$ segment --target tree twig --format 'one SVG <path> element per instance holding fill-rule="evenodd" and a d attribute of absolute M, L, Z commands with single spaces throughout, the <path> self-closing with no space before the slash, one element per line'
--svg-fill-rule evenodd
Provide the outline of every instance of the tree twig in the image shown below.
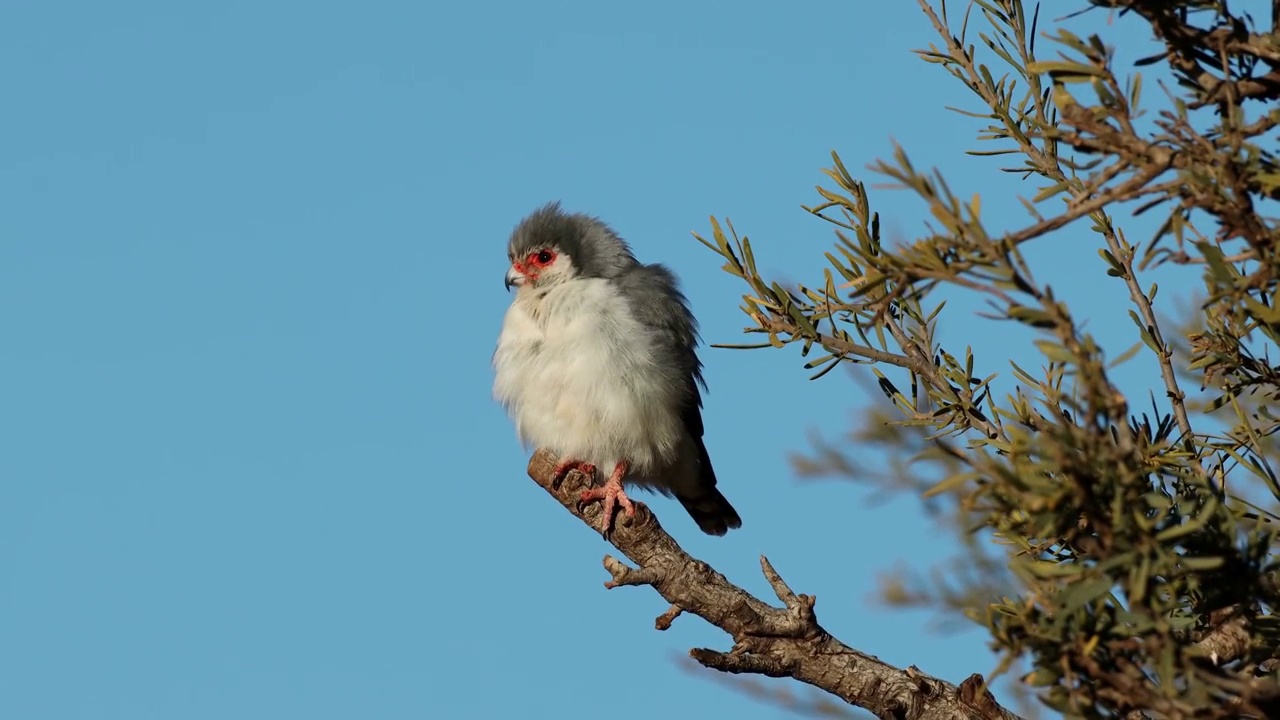
<path fill-rule="evenodd" d="M 1194 439 L 1193 430 L 1185 405 L 1185 393 L 1181 390 L 1173 364 L 1173 348 L 1165 339 L 1150 299 L 1139 283 L 1133 261 L 1135 252 L 1124 244 L 1108 222 L 1103 233 L 1111 253 L 1121 265 L 1124 280 L 1129 291 L 1131 300 L 1138 309 L 1155 346 L 1154 350 L 1160 367 L 1162 377 L 1175 419 L 1186 443 L 1192 443 Z"/>

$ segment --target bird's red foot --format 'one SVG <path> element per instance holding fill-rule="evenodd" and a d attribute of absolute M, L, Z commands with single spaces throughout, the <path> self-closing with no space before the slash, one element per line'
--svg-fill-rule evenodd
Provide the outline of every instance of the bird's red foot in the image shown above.
<path fill-rule="evenodd" d="M 558 486 L 567 476 L 569 472 L 576 469 L 594 481 L 596 466 L 591 463 L 567 457 L 562 459 L 554 469 L 553 478 L 554 483 Z"/>
<path fill-rule="evenodd" d="M 622 479 L 628 468 L 628 464 L 620 461 L 615 467 L 613 472 L 603 486 L 583 491 L 580 497 L 580 503 L 587 503 L 597 499 L 602 502 L 603 517 L 601 530 L 606 534 L 609 532 L 616 508 L 620 506 L 629 516 L 634 516 L 635 512 L 634 506 L 623 490 Z"/>

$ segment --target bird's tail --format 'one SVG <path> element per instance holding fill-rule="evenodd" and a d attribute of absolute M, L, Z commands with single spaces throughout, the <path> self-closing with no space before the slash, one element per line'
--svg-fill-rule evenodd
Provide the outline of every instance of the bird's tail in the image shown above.
<path fill-rule="evenodd" d="M 741 520 L 736 511 L 721 493 L 713 488 L 710 492 L 693 499 L 679 495 L 675 496 L 681 503 L 703 532 L 711 535 L 722 536 L 730 529 L 741 527 Z"/>
<path fill-rule="evenodd" d="M 701 479 L 697 484 L 697 493 L 676 492 L 675 496 L 703 532 L 711 535 L 722 536 L 730 529 L 740 528 L 742 522 L 737 512 L 716 487 L 716 478 L 706 448 L 699 438 L 697 444 L 699 452 Z"/>

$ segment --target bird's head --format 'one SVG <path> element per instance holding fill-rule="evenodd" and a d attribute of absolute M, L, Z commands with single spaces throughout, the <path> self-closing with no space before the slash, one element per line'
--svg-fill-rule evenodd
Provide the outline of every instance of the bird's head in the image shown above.
<path fill-rule="evenodd" d="M 508 244 L 508 256 L 510 267 L 505 276 L 505 287 L 546 289 L 567 281 L 584 278 L 611 278 L 637 263 L 626 243 L 603 222 L 592 216 L 564 212 L 557 203 L 551 203 L 536 210 L 520 222 L 513 232 Z"/>

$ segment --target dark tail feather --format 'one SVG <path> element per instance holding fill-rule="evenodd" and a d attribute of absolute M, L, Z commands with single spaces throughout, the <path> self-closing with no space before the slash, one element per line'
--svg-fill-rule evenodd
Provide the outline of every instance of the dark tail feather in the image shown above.
<path fill-rule="evenodd" d="M 711 535 L 722 536 L 730 529 L 740 528 L 741 518 L 725 497 L 716 488 L 716 478 L 708 454 L 702 441 L 698 438 L 697 445 L 699 450 L 701 470 L 698 485 L 698 493 L 691 495 L 676 493 L 676 497 L 703 532 Z"/>
<path fill-rule="evenodd" d="M 696 499 L 692 499 L 677 495 L 678 499 L 703 532 L 711 535 L 722 536 L 730 529 L 739 528 L 742 521 L 736 511 L 719 491 L 713 488 L 710 492 Z"/>

